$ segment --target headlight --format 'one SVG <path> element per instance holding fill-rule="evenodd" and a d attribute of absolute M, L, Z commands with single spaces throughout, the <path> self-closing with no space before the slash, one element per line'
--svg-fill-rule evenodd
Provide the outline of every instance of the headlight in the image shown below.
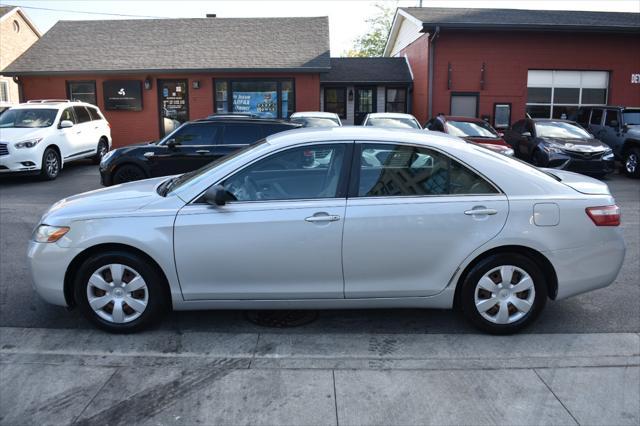
<path fill-rule="evenodd" d="M 70 229 L 69 227 L 61 226 L 39 225 L 34 232 L 33 236 L 33 240 L 40 243 L 52 243 L 57 241 L 65 235 Z"/>
<path fill-rule="evenodd" d="M 114 153 L 116 151 L 108 151 L 102 158 L 100 164 L 102 167 Z"/>
<path fill-rule="evenodd" d="M 553 153 L 563 153 L 564 151 L 563 147 L 560 145 L 552 144 L 547 144 L 549 145 L 545 145 L 543 148 L 546 152 Z"/>
<path fill-rule="evenodd" d="M 37 145 L 44 138 L 36 138 L 27 140 L 25 140 L 17 143 L 13 146 L 18 149 L 25 148 L 31 148 Z"/>
<path fill-rule="evenodd" d="M 612 150 L 607 150 L 603 155 L 602 159 L 603 158 L 605 160 L 612 160 L 614 159 L 614 155 Z"/>

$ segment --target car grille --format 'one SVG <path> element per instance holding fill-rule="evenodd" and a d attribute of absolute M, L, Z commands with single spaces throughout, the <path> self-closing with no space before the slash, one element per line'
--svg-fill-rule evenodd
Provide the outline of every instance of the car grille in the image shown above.
<path fill-rule="evenodd" d="M 0 156 L 8 155 L 9 153 L 6 143 L 0 143 Z"/>
<path fill-rule="evenodd" d="M 601 158 L 604 153 L 603 151 L 597 152 L 583 152 L 571 151 L 567 151 L 571 156 L 577 158 L 587 160 L 596 160 Z"/>

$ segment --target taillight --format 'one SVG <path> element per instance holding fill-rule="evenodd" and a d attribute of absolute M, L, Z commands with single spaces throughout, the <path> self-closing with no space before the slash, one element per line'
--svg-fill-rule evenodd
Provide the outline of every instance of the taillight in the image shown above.
<path fill-rule="evenodd" d="M 620 226 L 620 208 L 616 205 L 610 205 L 608 206 L 604 206 L 592 207 L 586 208 L 586 212 L 596 226 Z"/>

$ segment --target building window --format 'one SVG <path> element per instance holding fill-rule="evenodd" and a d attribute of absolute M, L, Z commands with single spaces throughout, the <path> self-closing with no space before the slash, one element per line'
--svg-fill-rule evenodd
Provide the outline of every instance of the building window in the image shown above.
<path fill-rule="evenodd" d="M 284 80 L 260 80 L 247 79 L 243 80 L 215 80 L 214 102 L 216 113 L 227 113 L 231 112 L 255 114 L 264 118 L 288 118 L 295 110 L 295 100 L 294 81 L 288 79 Z"/>
<path fill-rule="evenodd" d="M 73 101 L 80 101 L 89 103 L 97 106 L 96 85 L 95 81 L 68 81 L 67 86 L 68 98 Z"/>
<path fill-rule="evenodd" d="M 16 20 L 14 20 L 13 23 L 13 31 L 17 33 L 21 32 L 20 31 L 20 25 L 18 21 Z"/>
<path fill-rule="evenodd" d="M 9 102 L 8 83 L 7 81 L 0 81 L 0 101 L 5 102 Z"/>
<path fill-rule="evenodd" d="M 450 115 L 456 116 L 473 117 L 478 117 L 478 103 L 479 99 L 478 94 L 474 93 L 451 93 Z"/>
<path fill-rule="evenodd" d="M 406 113 L 406 88 L 394 88 L 386 87 L 386 101 L 385 112 Z"/>
<path fill-rule="evenodd" d="M 494 106 L 494 128 L 498 129 L 502 129 L 510 127 L 511 115 L 511 104 L 507 103 L 495 103 Z"/>
<path fill-rule="evenodd" d="M 329 112 L 335 113 L 341 118 L 346 119 L 346 87 L 339 87 L 335 88 L 325 87 L 324 90 L 324 111 Z"/>
<path fill-rule="evenodd" d="M 607 105 L 607 100 L 609 76 L 607 71 L 565 71 L 543 70 L 528 70 L 528 76 L 526 113 L 533 118 L 575 119 L 580 106 L 587 106 Z"/>

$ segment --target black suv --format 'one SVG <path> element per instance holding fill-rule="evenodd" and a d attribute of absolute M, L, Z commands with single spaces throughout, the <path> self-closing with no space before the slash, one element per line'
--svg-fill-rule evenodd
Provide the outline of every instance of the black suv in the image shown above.
<path fill-rule="evenodd" d="M 238 115 L 214 115 L 203 119 L 187 122 L 159 141 L 131 145 L 113 150 L 104 156 L 100 164 L 101 183 L 105 186 L 154 177 L 185 173 L 196 169 L 212 161 L 229 154 L 238 149 L 251 144 L 272 134 L 301 127 L 301 125 L 280 120 L 255 118 Z"/>

